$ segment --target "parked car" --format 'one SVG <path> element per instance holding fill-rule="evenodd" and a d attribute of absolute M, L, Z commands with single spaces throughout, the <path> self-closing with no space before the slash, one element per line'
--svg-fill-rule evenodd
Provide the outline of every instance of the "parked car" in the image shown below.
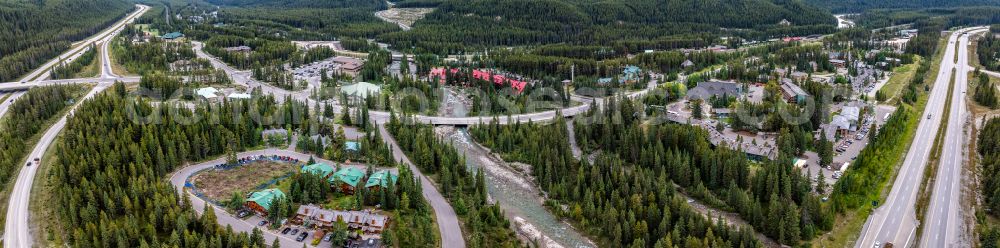
<path fill-rule="evenodd" d="M 258 224 L 258 226 L 264 226 L 268 223 L 267 222 L 265 219 L 264 221 L 260 221 Z"/>
<path fill-rule="evenodd" d="M 326 235 L 325 235 L 322 240 L 322 241 L 326 242 L 330 242 L 332 239 L 333 234 L 331 233 Z"/>
<path fill-rule="evenodd" d="M 296 239 L 296 241 L 301 242 L 304 240 L 305 240 L 308 235 L 308 233 L 306 232 L 302 232 L 301 235 L 300 233 Z"/>
<path fill-rule="evenodd" d="M 293 229 L 290 234 L 293 235 L 295 235 L 299 233 L 299 229 L 295 228 L 297 229 Z"/>
<path fill-rule="evenodd" d="M 291 230 L 292 229 L 287 227 L 283 229 L 281 233 L 284 234 L 288 234 Z"/>
<path fill-rule="evenodd" d="M 240 218 L 244 218 L 250 215 L 250 212 L 245 210 L 241 210 L 237 212 L 237 217 Z"/>

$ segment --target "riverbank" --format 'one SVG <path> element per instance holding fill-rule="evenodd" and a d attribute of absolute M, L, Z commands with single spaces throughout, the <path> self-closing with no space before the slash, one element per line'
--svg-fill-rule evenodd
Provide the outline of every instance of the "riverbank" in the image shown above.
<path fill-rule="evenodd" d="M 464 130 L 451 127 L 438 127 L 435 131 L 441 137 L 451 142 L 456 149 L 465 155 L 467 167 L 473 170 L 482 169 L 488 182 L 488 190 L 491 201 L 497 202 L 504 211 L 507 218 L 517 225 L 514 228 L 520 238 L 528 243 L 536 243 L 545 247 L 597 247 L 590 239 L 583 235 L 574 227 L 549 211 L 544 205 L 547 197 L 530 176 L 530 165 L 509 163 L 501 159 L 487 148 L 473 141 L 471 137 Z"/>

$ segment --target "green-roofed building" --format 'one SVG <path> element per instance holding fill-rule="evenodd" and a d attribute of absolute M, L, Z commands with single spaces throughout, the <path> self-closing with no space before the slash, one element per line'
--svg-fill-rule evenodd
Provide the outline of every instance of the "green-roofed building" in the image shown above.
<path fill-rule="evenodd" d="M 365 82 L 358 82 L 358 83 L 341 87 L 341 92 L 349 97 L 356 99 L 366 99 L 369 95 L 376 96 L 380 93 L 381 87 L 377 85 L 371 83 Z"/>
<path fill-rule="evenodd" d="M 262 216 L 266 216 L 273 200 L 285 198 L 285 194 L 281 190 L 277 189 L 267 189 L 252 193 L 247 199 L 245 205 L 249 208 L 257 212 Z"/>
<path fill-rule="evenodd" d="M 387 170 L 381 170 L 370 175 L 365 186 L 371 190 L 377 190 L 388 186 L 389 181 L 390 177 L 394 185 L 398 180 L 398 175 L 393 174 Z"/>
<path fill-rule="evenodd" d="M 310 164 L 312 165 L 303 166 L 301 169 L 301 173 L 309 173 L 313 174 L 318 175 L 325 179 L 329 177 L 334 171 L 334 167 L 333 167 L 324 163 Z"/>
<path fill-rule="evenodd" d="M 339 188 L 342 192 L 352 194 L 354 193 L 355 189 L 360 183 L 360 181 L 365 177 L 365 172 L 355 167 L 345 166 L 328 179 L 329 181 L 335 188 Z"/>
<path fill-rule="evenodd" d="M 179 32 L 170 32 L 172 33 L 168 33 L 162 36 L 161 38 L 167 40 L 172 40 L 177 39 L 183 37 L 183 34 Z"/>

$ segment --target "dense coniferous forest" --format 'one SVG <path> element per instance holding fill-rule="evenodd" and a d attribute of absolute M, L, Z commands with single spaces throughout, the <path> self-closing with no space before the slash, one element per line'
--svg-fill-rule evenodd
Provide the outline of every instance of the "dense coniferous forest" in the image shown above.
<path fill-rule="evenodd" d="M 804 0 L 804 2 L 810 5 L 824 8 L 829 10 L 834 13 L 856 13 L 871 9 L 905 9 L 928 8 L 957 7 L 964 6 L 995 6 L 1000 4 L 1000 1 L 994 0 L 895 0 L 891 1 L 877 0 Z"/>
<path fill-rule="evenodd" d="M 199 106 L 193 111 L 185 107 L 163 105 L 156 107 L 129 97 L 124 85 L 119 83 L 108 91 L 83 103 L 68 121 L 63 138 L 56 146 L 58 156 L 55 169 L 56 193 L 60 206 L 74 206 L 59 208 L 59 220 L 69 243 L 84 247 L 156 247 L 164 245 L 182 247 L 261 247 L 266 245 L 260 232 L 235 234 L 231 229 L 225 229 L 217 224 L 211 208 L 203 215 L 197 216 L 191 207 L 187 195 L 179 196 L 174 189 L 164 178 L 184 162 L 201 160 L 231 151 L 239 151 L 262 144 L 261 130 L 267 126 L 305 121 L 291 118 L 289 104 L 275 105 L 272 97 L 261 97 L 257 99 L 217 103 L 212 106 Z M 185 119 L 195 114 L 203 118 Z"/>
<path fill-rule="evenodd" d="M 995 71 L 1000 71 L 1000 60 L 996 59 L 1000 57 L 1000 38 L 995 37 L 994 32 L 988 32 L 988 34 L 978 40 L 977 43 L 976 51 L 979 62 L 986 70 Z"/>
<path fill-rule="evenodd" d="M 22 166 L 25 158 L 30 151 L 29 140 L 40 133 L 45 131 L 45 123 L 57 117 L 56 115 L 68 106 L 70 100 L 82 95 L 85 88 L 79 85 L 72 85 L 68 86 L 49 86 L 33 88 L 15 101 L 0 121 L 0 144 L 0 186 L 6 186 L 11 179 L 12 173 Z"/>
<path fill-rule="evenodd" d="M 508 161 L 524 162 L 532 165 L 532 173 L 536 181 L 552 200 L 568 206 L 566 211 L 555 209 L 558 214 L 580 224 L 582 229 L 601 238 L 605 245 L 618 244 L 624 247 L 669 247 L 684 246 L 707 247 L 761 247 L 760 243 L 752 237 L 752 228 L 731 228 L 722 223 L 712 223 L 690 208 L 682 195 L 676 193 L 675 180 L 680 178 L 686 186 L 698 175 L 687 166 L 681 166 L 683 171 L 674 171 L 674 166 L 632 163 L 610 152 L 598 155 L 592 165 L 588 160 L 576 161 L 570 153 L 564 119 L 557 119 L 555 124 L 543 125 L 529 123 L 501 126 L 494 123 L 473 128 L 470 132 L 476 140 L 497 152 Z M 679 157 L 656 157 L 660 163 L 690 161 Z M 733 175 L 734 180 L 745 180 L 747 175 L 745 170 L 741 176 Z M 597 125 L 618 125 L 599 120 Z M 615 143 L 624 146 L 630 146 L 624 143 Z M 642 152 L 650 152 L 643 147 Z"/>
<path fill-rule="evenodd" d="M 470 247 L 520 247 L 519 243 L 499 205 L 487 202 L 486 181 L 483 170 L 471 171 L 466 167 L 465 158 L 459 154 L 456 149 L 438 138 L 435 133 L 433 125 L 419 124 L 409 117 L 397 118 L 394 113 L 386 127 L 396 139 L 401 149 L 406 152 L 411 161 L 426 175 L 432 178 L 438 184 L 442 194 L 449 200 L 456 213 L 463 222 L 463 229 L 466 241 Z"/>
<path fill-rule="evenodd" d="M 294 7 L 317 8 L 344 8 L 363 7 L 384 9 L 386 5 L 386 1 L 376 0 L 203 0 L 206 2 L 217 5 L 236 6 L 253 6 L 276 7 Z"/>
<path fill-rule="evenodd" d="M 145 74 L 154 71 L 169 71 L 171 63 L 181 60 L 190 60 L 195 58 L 195 54 L 190 44 L 175 42 L 166 42 L 158 38 L 154 38 L 149 42 L 135 43 L 128 40 L 127 36 L 115 38 L 111 47 L 116 62 L 122 65 L 130 72 L 140 74 Z"/>
<path fill-rule="evenodd" d="M 745 1 L 718 0 L 708 1 L 608 1 L 600 2 L 569 0 L 530 1 L 526 0 L 506 1 L 491 0 L 459 1 L 441 1 L 436 10 L 417 22 L 412 30 L 381 35 L 380 39 L 401 48 L 416 47 L 424 51 L 441 54 L 449 54 L 467 51 L 473 52 L 482 47 L 566 43 L 582 45 L 621 43 L 640 48 L 632 52 L 644 49 L 662 49 L 697 46 L 700 37 L 695 34 L 719 32 L 719 28 L 742 29 L 738 35 L 756 39 L 772 36 L 798 35 L 832 32 L 835 21 L 828 13 L 796 1 L 771 1 L 767 0 Z M 783 20 L 790 21 L 790 26 L 778 25 Z"/>
<path fill-rule="evenodd" d="M 72 78 L 78 73 L 85 67 L 92 64 L 95 60 L 97 52 L 97 48 L 91 45 L 91 48 L 86 51 L 80 56 L 76 59 L 69 63 L 62 63 L 55 66 L 51 69 L 50 74 L 51 79 L 59 79 Z"/>
<path fill-rule="evenodd" d="M 979 135 L 977 143 L 978 155 L 981 156 L 980 163 L 982 167 L 980 171 L 982 174 L 980 188 L 984 197 L 984 204 L 986 208 L 995 210 L 989 214 L 997 216 L 996 210 L 1000 209 L 1000 172 L 1000 146 L 1000 119 L 994 118 L 986 122 L 986 124 Z"/>
<path fill-rule="evenodd" d="M 996 224 L 995 220 L 998 215 L 996 210 L 1000 209 L 1000 173 L 996 173 L 1000 170 L 1000 119 L 996 118 L 991 118 L 985 125 L 979 134 L 976 146 L 979 164 L 978 170 L 979 176 L 979 189 L 982 196 L 982 207 L 977 209 L 976 215 L 980 246 L 986 248 L 993 248 L 1000 247 L 1000 225 Z"/>
<path fill-rule="evenodd" d="M 973 99 L 980 105 L 994 109 L 998 107 L 999 102 L 998 101 L 997 91 L 994 84 L 990 81 L 990 76 L 983 73 L 979 73 L 975 78 L 977 81 L 974 91 Z"/>
<path fill-rule="evenodd" d="M 0 81 L 10 81 L 19 77 L 49 60 L 68 49 L 72 42 L 83 39 L 109 26 L 130 11 L 134 6 L 126 1 L 118 0 L 97 0 L 89 1 L 67 0 L 42 0 L 40 1 L 5 1 L 0 4 L 0 43 L 5 45 L 0 47 Z"/>

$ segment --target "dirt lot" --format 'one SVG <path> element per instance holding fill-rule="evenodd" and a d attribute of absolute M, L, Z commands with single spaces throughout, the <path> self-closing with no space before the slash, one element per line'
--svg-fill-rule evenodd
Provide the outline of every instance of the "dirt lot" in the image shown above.
<path fill-rule="evenodd" d="M 211 199 L 217 201 L 222 201 L 227 200 L 231 197 L 233 192 L 237 192 L 246 193 L 252 190 L 257 186 L 273 179 L 295 171 L 299 168 L 296 164 L 271 161 L 258 161 L 247 165 L 228 170 L 210 170 L 199 173 L 192 176 L 191 181 L 195 186 L 198 189 Z"/>

